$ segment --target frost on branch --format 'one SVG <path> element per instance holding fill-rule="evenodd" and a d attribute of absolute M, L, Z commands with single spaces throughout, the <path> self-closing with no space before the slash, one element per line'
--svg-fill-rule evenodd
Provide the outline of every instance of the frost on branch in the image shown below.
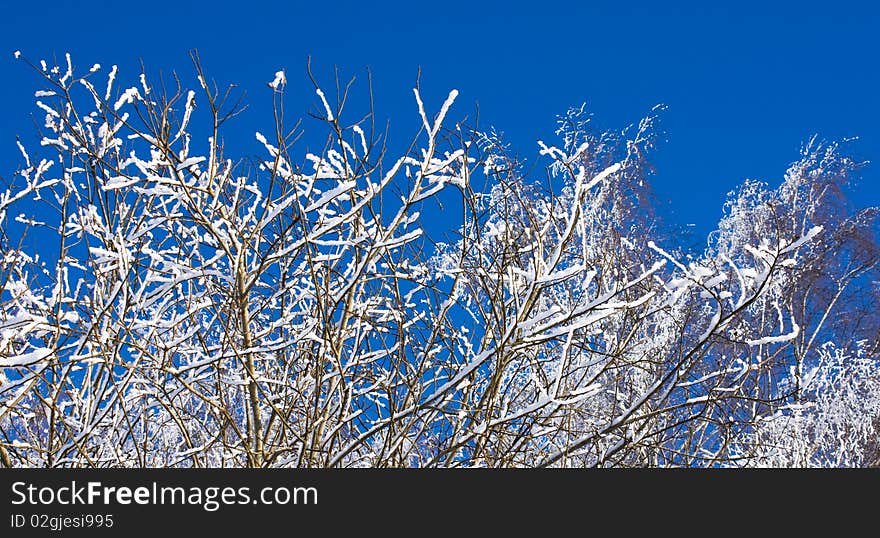
<path fill-rule="evenodd" d="M 765 467 L 860 467 L 880 464 L 880 448 L 877 441 L 880 431 L 880 367 L 877 360 L 867 355 L 866 342 L 862 341 L 851 348 L 839 348 L 830 343 L 818 348 L 816 365 L 805 372 L 800 389 L 807 396 L 803 403 L 782 406 L 772 413 L 762 417 L 755 427 L 736 439 L 734 449 L 739 461 L 746 465 Z"/>
<path fill-rule="evenodd" d="M 0 267 L 0 461 L 9 466 L 436 466 L 440 467 L 577 466 L 869 465 L 878 410 L 864 395 L 878 375 L 875 210 L 849 211 L 843 189 L 858 166 L 835 146 L 812 141 L 776 191 L 753 180 L 732 195 L 724 216 L 703 253 L 684 250 L 653 212 L 648 155 L 655 149 L 659 110 L 624 131 L 598 132 L 580 108 L 561 116 L 556 141 L 544 137 L 535 150 L 546 177 L 516 160 L 501 137 L 455 124 L 458 91 L 452 90 L 441 104 L 428 102 L 414 89 L 412 107 L 423 125 L 403 151 L 368 131 L 370 116 L 352 116 L 316 85 L 322 111 L 311 125 L 320 135 L 306 145 L 282 122 L 254 132 L 254 146 L 235 155 L 220 142 L 236 110 L 196 64 L 196 81 L 165 94 L 144 75 L 131 77 L 117 68 L 78 74 L 68 56 L 61 66 L 37 68 L 46 85 L 34 94 L 45 136 L 38 146 L 19 145 L 22 168 L 0 198 L 0 224 L 4 229 Z M 269 84 L 274 105 L 281 106 L 287 75 L 279 70 Z M 858 428 L 845 436 L 826 422 L 856 415 Z M 445 206 L 442 224 L 427 216 Z M 798 446 L 797 454 L 778 451 L 776 446 Z M 38 242 L 11 241 L 25 234 Z"/>

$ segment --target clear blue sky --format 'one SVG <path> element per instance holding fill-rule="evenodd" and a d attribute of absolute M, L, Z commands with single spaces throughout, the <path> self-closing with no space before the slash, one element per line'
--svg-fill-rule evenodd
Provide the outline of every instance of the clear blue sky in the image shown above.
<path fill-rule="evenodd" d="M 209 73 L 220 82 L 235 82 L 247 90 L 252 108 L 238 123 L 247 140 L 269 119 L 267 82 L 278 68 L 286 68 L 292 94 L 291 110 L 302 115 L 317 104 L 305 74 L 308 55 L 325 83 L 334 64 L 346 75 L 363 75 L 365 66 L 372 68 L 379 115 L 406 129 L 419 125 L 410 93 L 420 66 L 424 93 L 435 110 L 451 87 L 461 90 L 452 118 L 472 113 L 474 103 L 479 103 L 481 127 L 496 126 L 522 154 L 534 156 L 536 138 L 551 139 L 556 114 L 586 101 L 602 126 L 617 127 L 636 121 L 659 102 L 669 107 L 662 117 L 667 139 L 653 158 L 658 170 L 654 185 L 668 217 L 682 224 L 694 223 L 699 236 L 714 228 L 726 193 L 747 176 L 777 183 L 803 141 L 815 132 L 826 138 L 861 137 L 853 147 L 858 157 L 872 160 L 857 191 L 860 205 L 880 204 L 880 75 L 878 71 L 880 8 L 869 2 L 776 3 L 772 8 L 759 3 L 583 2 L 306 2 L 147 0 L 137 2 L 93 1 L 4 2 L 0 25 L 0 98 L 5 112 L 0 131 L 0 177 L 9 178 L 19 162 L 14 135 L 32 135 L 33 92 L 39 82 L 26 66 L 12 57 L 17 48 L 32 60 L 71 52 L 78 66 L 118 64 L 134 78 L 141 58 L 150 70 L 177 70 L 190 75 L 187 49 L 197 48 Z"/>

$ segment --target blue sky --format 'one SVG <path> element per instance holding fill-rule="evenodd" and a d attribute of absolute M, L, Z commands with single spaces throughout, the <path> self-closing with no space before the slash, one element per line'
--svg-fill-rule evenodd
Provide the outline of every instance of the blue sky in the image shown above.
<path fill-rule="evenodd" d="M 208 73 L 220 82 L 235 82 L 247 91 L 251 109 L 237 121 L 246 141 L 269 121 L 270 92 L 265 84 L 279 67 L 288 70 L 291 111 L 301 116 L 318 104 L 304 70 L 309 55 L 320 79 L 329 85 L 333 65 L 339 66 L 344 77 L 358 75 L 363 80 L 365 66 L 372 70 L 379 115 L 410 136 L 419 125 L 411 92 L 419 67 L 425 100 L 436 109 L 451 87 L 461 91 L 451 118 L 472 115 L 478 102 L 481 127 L 495 126 L 523 156 L 536 157 L 535 139 L 551 139 L 556 115 L 585 101 L 601 126 L 618 127 L 637 121 L 659 102 L 669 106 L 661 118 L 667 139 L 653 157 L 658 172 L 653 183 L 669 220 L 692 225 L 700 237 L 715 227 L 726 193 L 747 177 L 777 183 L 803 142 L 816 132 L 824 138 L 861 137 L 851 148 L 856 156 L 876 162 L 866 170 L 856 193 L 858 205 L 880 204 L 880 78 L 877 61 L 880 9 L 872 3 L 777 3 L 770 8 L 759 3 L 583 2 L 306 2 L 147 0 L 140 2 L 84 2 L 4 3 L 0 27 L 0 100 L 5 108 L 0 133 L 0 177 L 10 178 L 19 162 L 14 135 L 33 136 L 32 105 L 38 78 L 11 54 L 17 49 L 33 60 L 71 53 L 79 67 L 117 64 L 134 78 L 141 58 L 149 70 L 192 74 L 186 51 L 197 47 Z M 255 142 L 244 154 L 258 152 Z"/>

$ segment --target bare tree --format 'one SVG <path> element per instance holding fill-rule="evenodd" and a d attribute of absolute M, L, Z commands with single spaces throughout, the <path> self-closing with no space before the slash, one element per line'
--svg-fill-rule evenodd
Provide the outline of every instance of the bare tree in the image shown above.
<path fill-rule="evenodd" d="M 118 86 L 116 66 L 104 77 L 99 66 L 77 75 L 68 55 L 60 66 L 34 65 L 46 86 L 35 94 L 45 121 L 39 150 L 20 147 L 24 165 L 0 198 L 3 252 L 0 267 L 0 461 L 6 466 L 256 467 L 870 465 L 880 406 L 871 398 L 878 378 L 875 210 L 850 211 L 842 188 L 858 166 L 832 145 L 810 144 L 777 191 L 750 181 L 735 195 L 706 252 L 694 254 L 675 247 L 654 220 L 648 181 L 657 112 L 623 132 L 595 133 L 580 109 L 560 118 L 560 147 L 539 143 L 547 177 L 535 182 L 498 137 L 445 121 L 458 94 L 454 89 L 433 115 L 415 88 L 413 105 L 423 125 L 406 150 L 395 156 L 371 111 L 350 121 L 346 107 L 352 85 L 337 81 L 330 97 L 314 78 L 318 151 L 295 156 L 303 125 L 286 121 L 284 71 L 270 82 L 275 122 L 256 136 L 264 154 L 257 158 L 236 157 L 223 145 L 227 125 L 244 107 L 231 88 L 222 90 L 208 78 L 193 55 L 198 90 L 188 90 L 176 76 L 153 83 L 144 73 L 133 87 Z M 445 238 L 419 215 L 442 197 L 458 211 Z"/>

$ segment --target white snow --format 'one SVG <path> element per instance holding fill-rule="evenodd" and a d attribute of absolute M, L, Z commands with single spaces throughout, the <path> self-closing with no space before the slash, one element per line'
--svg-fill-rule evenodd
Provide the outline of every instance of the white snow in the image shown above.
<path fill-rule="evenodd" d="M 316 93 L 320 98 L 325 109 L 326 114 L 326 118 L 329 122 L 334 120 L 334 116 L 332 111 L 323 91 L 319 88 L 316 88 Z"/>
<path fill-rule="evenodd" d="M 194 157 L 190 157 L 186 159 L 176 166 L 176 169 L 179 171 L 190 168 L 190 167 L 198 164 L 203 162 L 207 160 L 205 156 L 198 156 Z"/>
<path fill-rule="evenodd" d="M 101 188 L 105 191 L 118 190 L 138 183 L 141 179 L 136 177 L 116 176 L 107 180 Z"/>
<path fill-rule="evenodd" d="M 275 90 L 278 90 L 283 87 L 286 83 L 286 76 L 284 70 L 278 70 L 275 74 L 273 81 L 269 83 L 269 86 Z"/>
<path fill-rule="evenodd" d="M 767 336 L 757 339 L 745 341 L 751 347 L 775 343 L 783 343 L 792 340 L 797 337 L 800 332 L 800 326 L 792 320 L 792 330 L 787 334 L 775 336 Z"/>
<path fill-rule="evenodd" d="M 29 366 L 37 363 L 52 354 L 52 350 L 47 348 L 39 348 L 27 353 L 5 357 L 0 357 L 0 368 L 5 368 L 25 366 Z"/>
<path fill-rule="evenodd" d="M 781 250 L 779 254 L 785 254 L 790 252 L 796 249 L 801 246 L 805 243 L 811 240 L 819 234 L 823 230 L 823 226 L 814 226 L 802 237 Z"/>
<path fill-rule="evenodd" d="M 615 163 L 604 170 L 598 174 L 587 184 L 583 188 L 583 190 L 588 190 L 599 183 L 605 179 L 609 176 L 619 171 L 621 167 L 621 163 Z"/>
<path fill-rule="evenodd" d="M 108 75 L 108 80 L 104 100 L 109 101 L 111 94 L 111 92 L 115 78 L 117 74 L 118 69 L 116 65 L 113 65 L 109 74 Z"/>
<path fill-rule="evenodd" d="M 339 183 L 336 187 L 324 193 L 315 201 L 308 205 L 305 209 L 306 213 L 324 206 L 344 193 L 355 187 L 356 183 L 353 181 L 344 181 Z"/>
<path fill-rule="evenodd" d="M 135 87 L 131 87 L 126 89 L 116 102 L 114 105 L 114 110 L 117 111 L 125 104 L 132 103 L 136 100 L 142 100 L 139 90 Z"/>

